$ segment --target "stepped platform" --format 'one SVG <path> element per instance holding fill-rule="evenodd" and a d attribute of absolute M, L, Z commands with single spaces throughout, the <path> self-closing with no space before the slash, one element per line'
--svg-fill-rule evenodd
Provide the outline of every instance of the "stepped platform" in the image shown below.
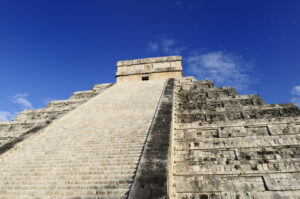
<path fill-rule="evenodd" d="M 278 199 L 283 198 L 300 199 L 300 110 L 293 104 L 267 104 L 257 95 L 247 95 L 241 96 L 231 87 L 216 88 L 211 81 L 197 81 L 191 77 L 176 80 L 175 86 L 174 117 L 173 129 L 171 143 L 172 143 L 169 176 L 169 197 L 176 199 L 237 199 L 241 198 L 254 199 Z"/>

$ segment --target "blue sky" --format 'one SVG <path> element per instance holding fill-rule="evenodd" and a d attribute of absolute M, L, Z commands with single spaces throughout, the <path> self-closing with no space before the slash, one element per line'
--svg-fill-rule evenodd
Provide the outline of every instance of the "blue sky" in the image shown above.
<path fill-rule="evenodd" d="M 92 0 L 0 0 L 0 120 L 11 119 L 16 114 L 24 109 L 42 108 L 52 99 L 66 99 L 75 91 L 91 89 L 93 84 L 115 82 L 116 62 L 121 60 L 180 54 L 183 58 L 184 76 L 196 76 L 198 80 L 211 79 L 219 86 L 234 86 L 242 94 L 260 94 L 267 103 L 285 103 L 293 101 L 300 105 L 300 11 L 300 1 L 296 0 L 156 0 L 147 1 L 137 0 L 112 0 L 108 1 Z"/>

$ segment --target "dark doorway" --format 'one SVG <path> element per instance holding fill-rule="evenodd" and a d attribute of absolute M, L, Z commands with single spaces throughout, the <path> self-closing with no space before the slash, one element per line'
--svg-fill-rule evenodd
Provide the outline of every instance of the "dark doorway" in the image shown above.
<path fill-rule="evenodd" d="M 143 76 L 142 79 L 142 81 L 148 81 L 149 80 L 149 76 Z"/>

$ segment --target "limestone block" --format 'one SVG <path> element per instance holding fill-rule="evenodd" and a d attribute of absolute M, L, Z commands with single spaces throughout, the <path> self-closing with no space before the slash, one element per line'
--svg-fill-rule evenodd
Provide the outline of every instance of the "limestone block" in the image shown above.
<path fill-rule="evenodd" d="M 79 92 L 74 92 L 73 95 L 68 99 L 73 99 L 88 98 L 93 97 L 97 94 L 95 92 L 91 91 L 77 91 Z"/>
<path fill-rule="evenodd" d="M 248 136 L 266 136 L 271 135 L 271 134 L 267 126 L 247 126 L 246 129 Z"/>
<path fill-rule="evenodd" d="M 81 98 L 77 99 L 69 100 L 55 100 L 50 102 L 45 108 L 50 110 L 57 111 L 62 110 L 60 111 L 67 110 L 77 107 L 80 104 L 85 102 L 85 99 Z"/>
<path fill-rule="evenodd" d="M 134 72 L 138 73 L 144 70 L 149 70 L 149 72 L 152 68 L 152 66 L 151 65 L 147 65 L 149 67 L 145 67 L 146 65 L 140 64 L 138 65 L 134 65 L 131 71 L 126 71 L 129 72 Z"/>
<path fill-rule="evenodd" d="M 224 127 L 219 129 L 219 137 L 223 138 L 236 137 L 246 137 L 247 133 L 245 128 L 243 127 Z"/>
<path fill-rule="evenodd" d="M 187 82 L 191 82 L 195 81 L 195 78 L 193 77 L 185 77 L 177 79 L 178 84 Z"/>
<path fill-rule="evenodd" d="M 166 57 L 160 57 L 148 58 L 132 60 L 119 61 L 117 62 L 117 66 L 124 66 L 128 65 L 143 64 L 153 63 L 162 62 L 166 62 L 181 61 L 182 59 L 182 57 L 180 56 L 168 56 Z"/>
<path fill-rule="evenodd" d="M 157 70 L 162 69 L 170 68 L 171 65 L 170 62 L 164 62 L 160 63 L 153 63 L 153 70 Z"/>
<path fill-rule="evenodd" d="M 264 176 L 266 184 L 266 185 L 268 188 L 268 190 L 275 191 L 281 190 L 284 191 L 299 190 L 300 188 L 300 174 L 298 173 L 291 173 L 283 174 L 285 173 L 280 174 L 265 174 Z"/>
<path fill-rule="evenodd" d="M 56 118 L 65 113 L 66 111 L 67 110 L 59 111 L 48 111 L 45 109 L 38 109 L 34 110 L 26 110 L 21 112 L 14 120 L 14 121 L 23 122 L 29 122 L 40 121 L 38 122 L 52 118 Z"/>
<path fill-rule="evenodd" d="M 185 140 L 198 140 L 204 138 L 213 138 L 220 137 L 220 135 L 218 129 L 187 129 L 183 130 L 177 130 L 175 133 L 176 138 L 174 139 Z"/>
<path fill-rule="evenodd" d="M 242 190 L 261 192 L 259 191 L 265 191 L 264 184 L 262 177 L 252 176 L 243 176 L 239 177 L 235 176 L 226 176 L 220 177 L 222 176 L 206 175 L 199 176 L 175 176 L 177 182 L 176 187 L 177 192 L 214 192 L 238 192 Z"/>
<path fill-rule="evenodd" d="M 110 83 L 106 83 L 104 84 L 97 84 L 93 86 L 92 91 L 102 92 L 106 89 L 112 86 L 114 84 Z"/>
<path fill-rule="evenodd" d="M 6 132 L 4 133 L 18 131 L 23 131 L 31 128 L 36 124 L 34 123 L 27 123 L 19 122 L 13 121 L 15 122 L 1 122 L 0 125 L 0 132 Z"/>
<path fill-rule="evenodd" d="M 190 85 L 183 85 L 182 88 L 182 90 L 186 91 L 190 90 Z"/>
<path fill-rule="evenodd" d="M 295 134 L 300 133 L 300 129 L 295 126 L 297 125 L 291 124 L 279 124 L 277 125 L 268 125 L 269 130 L 272 135 L 287 134 Z"/>
<path fill-rule="evenodd" d="M 176 61 L 174 62 L 170 62 L 170 67 L 176 68 L 180 70 L 182 70 L 182 62 L 180 61 Z"/>

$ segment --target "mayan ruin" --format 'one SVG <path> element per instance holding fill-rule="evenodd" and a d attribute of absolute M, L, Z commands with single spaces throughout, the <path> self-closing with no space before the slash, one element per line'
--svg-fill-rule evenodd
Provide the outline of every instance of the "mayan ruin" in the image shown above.
<path fill-rule="evenodd" d="M 193 77 L 182 77 L 182 56 L 170 56 L 120 61 L 116 65 L 116 83 L 95 84 L 90 90 L 75 92 L 69 99 L 52 101 L 44 108 L 23 111 L 11 121 L 0 122 L 0 199 L 181 199 L 300 199 L 300 110 L 294 103 L 280 104 L 268 104 L 258 95 L 239 95 L 234 87 L 216 87 L 211 80 L 197 80 Z"/>

